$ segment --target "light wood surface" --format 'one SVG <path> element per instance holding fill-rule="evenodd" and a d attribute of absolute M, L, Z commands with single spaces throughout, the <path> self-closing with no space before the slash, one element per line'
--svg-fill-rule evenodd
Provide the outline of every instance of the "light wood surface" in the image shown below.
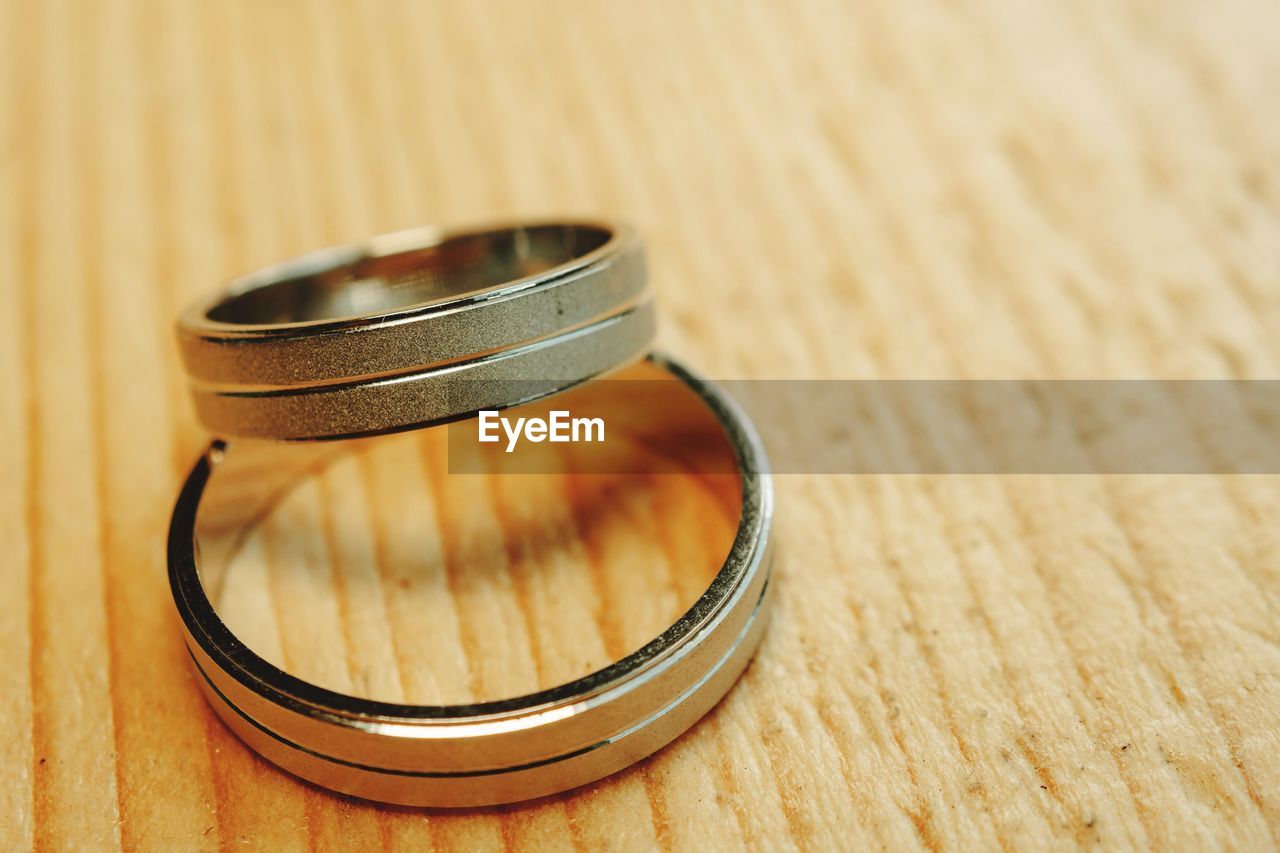
<path fill-rule="evenodd" d="M 756 663 L 711 717 L 657 757 L 595 786 L 535 804 L 454 814 L 380 808 L 307 787 L 258 760 L 212 718 L 192 683 L 168 597 L 162 541 L 176 487 L 206 437 L 190 416 L 171 340 L 171 320 L 183 302 L 232 275 L 304 250 L 415 224 L 568 213 L 626 216 L 648 238 L 665 348 L 715 377 L 1275 377 L 1280 369 L 1280 17 L 1264 2 L 1036 2 L 538 3 L 6 2 L 0 19 L 0 667 L 0 849 L 86 849 L 784 849 L 1106 847 L 1273 849 L 1280 835 L 1280 484 L 1272 477 L 779 477 L 780 560 L 776 616 Z M 480 691 L 518 688 L 536 648 L 620 654 L 632 609 L 601 594 L 594 631 L 551 633 L 556 596 L 535 596 L 524 613 L 500 595 L 461 596 L 447 585 L 431 602 L 451 614 L 451 651 L 421 670 Z M 570 524 L 556 573 L 495 547 L 493 506 L 528 506 L 493 481 L 472 503 L 445 502 L 443 548 L 488 547 L 487 584 L 641 577 L 614 595 L 647 602 L 634 631 L 678 607 L 680 591 L 628 532 L 580 543 Z M 694 565 L 685 492 L 629 507 L 636 524 L 668 533 L 668 567 Z M 306 513 L 371 512 L 368 493 L 317 484 L 297 494 Z M 375 639 L 397 622 L 365 599 L 348 622 Z M 352 483 L 404 475 L 404 467 L 373 462 Z M 539 679 L 582 664 L 552 652 Z M 475 577 L 442 553 L 462 585 Z M 283 542 L 296 558 L 316 540 Z"/>

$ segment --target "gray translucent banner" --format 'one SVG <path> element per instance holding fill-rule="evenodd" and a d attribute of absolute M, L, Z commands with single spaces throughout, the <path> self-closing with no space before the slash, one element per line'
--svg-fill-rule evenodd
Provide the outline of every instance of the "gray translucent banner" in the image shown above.
<path fill-rule="evenodd" d="M 775 474 L 1280 474 L 1280 380 L 980 380 L 730 380 L 715 383 L 749 416 L 767 449 Z M 529 406 L 500 413 L 513 420 L 526 412 L 567 412 L 569 417 L 604 421 L 604 446 L 637 443 L 669 457 L 716 432 L 714 426 L 702 407 L 679 381 L 623 379 L 592 384 Z M 590 473 L 656 469 L 653 464 L 579 442 L 527 441 L 523 434 L 509 451 L 510 441 L 478 443 L 476 420 L 450 425 L 450 470 L 459 473 L 493 470 L 516 472 L 564 470 L 566 453 L 574 459 L 573 470 Z M 536 397 L 538 382 L 489 389 L 495 400 Z M 731 455 L 710 465 L 728 474 L 734 466 Z"/>

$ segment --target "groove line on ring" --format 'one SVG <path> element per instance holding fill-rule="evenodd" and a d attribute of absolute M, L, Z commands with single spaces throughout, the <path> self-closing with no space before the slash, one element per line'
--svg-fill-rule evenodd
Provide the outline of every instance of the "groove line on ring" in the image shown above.
<path fill-rule="evenodd" d="M 571 341 L 597 331 L 601 331 L 652 308 L 652 302 L 645 297 L 614 312 L 607 313 L 545 336 L 466 355 L 452 359 L 411 366 L 401 369 L 354 376 L 344 376 L 325 382 L 283 385 L 274 384 L 260 385 L 221 382 L 213 383 L 192 379 L 187 383 L 193 392 L 224 398 L 278 398 L 347 390 L 364 386 L 381 386 L 431 376 L 441 376 L 467 368 L 544 349 L 550 346 Z"/>
<path fill-rule="evenodd" d="M 193 392 L 226 396 L 261 396 L 321 389 L 337 386 L 365 384 L 453 367 L 459 367 L 483 360 L 489 357 L 519 350 L 605 324 L 609 321 L 627 315 L 652 304 L 651 295 L 645 292 L 608 310 L 600 312 L 577 323 L 551 331 L 543 335 L 433 361 L 410 364 L 400 368 L 338 376 L 328 380 L 300 383 L 249 383 L 226 380 L 207 380 L 192 376 L 188 380 L 188 386 Z M 212 339 L 210 343 L 223 343 Z"/>
<path fill-rule="evenodd" d="M 294 741 L 261 723 L 229 699 L 210 678 L 188 647 L 187 653 L 203 679 L 226 706 L 251 725 L 286 746 L 321 760 L 373 773 L 418 778 L 460 778 L 499 775 L 553 764 L 579 756 L 620 741 L 645 728 L 677 708 L 716 675 L 739 648 L 759 617 L 769 588 L 769 578 L 766 577 L 764 585 L 748 619 L 723 656 L 690 686 L 653 713 L 608 737 L 579 749 L 524 764 L 467 771 L 416 771 L 362 764 L 316 751 Z"/>

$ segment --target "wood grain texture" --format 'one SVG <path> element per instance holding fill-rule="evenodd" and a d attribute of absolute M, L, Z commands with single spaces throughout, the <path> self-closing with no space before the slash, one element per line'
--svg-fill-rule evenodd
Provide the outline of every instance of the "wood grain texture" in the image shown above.
<path fill-rule="evenodd" d="M 716 377 L 1275 377 L 1280 369 L 1280 31 L 1274 7 L 1254 0 L 855 3 L 274 3 L 54 2 L 0 5 L 0 694 L 0 849 L 84 849 L 735 849 L 1116 847 L 1275 848 L 1280 837 L 1280 487 L 1271 477 L 779 477 L 780 560 L 776 616 L 758 659 L 724 704 L 674 746 L 616 778 L 540 803 L 456 814 L 386 809 L 308 788 L 260 761 L 222 728 L 196 694 L 168 599 L 162 540 L 176 486 L 205 440 L 185 401 L 169 325 L 182 303 L 232 275 L 304 250 L 420 223 L 593 212 L 630 218 L 648 239 L 665 348 Z M 495 647 L 466 646 L 496 615 L 457 607 L 459 652 L 432 662 L 499 689 L 514 685 L 541 647 L 552 678 L 566 639 L 511 629 Z M 377 501 L 320 483 L 300 498 L 305 512 L 376 511 Z M 597 578 L 636 554 L 609 536 L 590 559 L 559 568 Z M 357 599 L 345 622 L 375 644 L 392 642 L 374 600 Z M 502 585 L 567 577 L 506 559 L 494 557 Z M 450 516 L 482 548 L 498 516 Z M 634 510 L 642 525 L 663 521 L 660 500 Z M 574 642 L 614 654 L 604 628 Z M 357 480 L 404 475 L 373 460 Z M 375 565 L 342 537 L 352 567 Z M 923 453 L 908 434 L 893 452 Z"/>

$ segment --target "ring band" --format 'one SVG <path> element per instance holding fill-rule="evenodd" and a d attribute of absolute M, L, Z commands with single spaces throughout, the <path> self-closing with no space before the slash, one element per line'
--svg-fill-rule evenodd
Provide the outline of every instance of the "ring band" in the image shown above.
<path fill-rule="evenodd" d="M 248 275 L 184 312 L 178 323 L 179 346 L 201 422 L 219 435 L 288 439 L 351 437 L 446 421 L 469 413 L 430 403 L 445 398 L 440 386 L 458 371 L 473 371 L 476 378 L 553 376 L 577 382 L 637 359 L 649 348 L 655 323 L 647 301 L 644 256 L 634 230 L 611 222 L 519 225 L 467 230 L 418 229 L 380 236 L 359 245 L 322 250 Z M 567 347 L 561 358 L 547 356 L 548 349 Z M 510 405 L 523 401 L 486 401 L 485 406 Z M 564 390 L 565 383 L 547 388 L 547 393 Z"/>
<path fill-rule="evenodd" d="M 169 537 L 169 580 L 202 690 L 217 713 L 249 746 L 284 769 L 323 786 L 364 798 L 407 805 L 474 806 L 518 801 L 566 790 L 616 772 L 668 744 L 717 703 L 745 668 L 761 637 L 766 617 L 772 557 L 772 487 L 761 442 L 736 406 L 721 393 L 674 362 L 650 356 L 652 363 L 683 381 L 709 409 L 724 432 L 739 466 L 742 503 L 738 529 L 726 561 L 699 600 L 660 636 L 618 662 L 568 684 L 516 698 L 464 706 L 420 706 L 371 701 L 329 691 L 286 674 L 246 648 L 217 616 L 202 583 L 196 530 L 227 523 L 208 514 L 219 507 L 232 507 L 243 516 L 247 507 L 232 478 L 223 482 L 223 468 L 235 465 L 236 449 L 216 442 L 196 464 L 176 504 Z M 310 446 L 336 452 L 335 444 Z M 262 487 L 249 470 L 247 482 Z"/>
<path fill-rule="evenodd" d="M 649 351 L 656 330 L 652 304 L 647 302 L 573 331 L 454 364 L 395 376 L 347 383 L 257 391 L 217 391 L 194 389 L 194 404 L 200 421 L 217 435 L 290 440 L 365 436 L 448 422 L 484 409 L 496 409 L 525 403 L 553 394 L 643 357 Z M 519 397 L 502 396 L 516 388 L 522 393 Z"/>

